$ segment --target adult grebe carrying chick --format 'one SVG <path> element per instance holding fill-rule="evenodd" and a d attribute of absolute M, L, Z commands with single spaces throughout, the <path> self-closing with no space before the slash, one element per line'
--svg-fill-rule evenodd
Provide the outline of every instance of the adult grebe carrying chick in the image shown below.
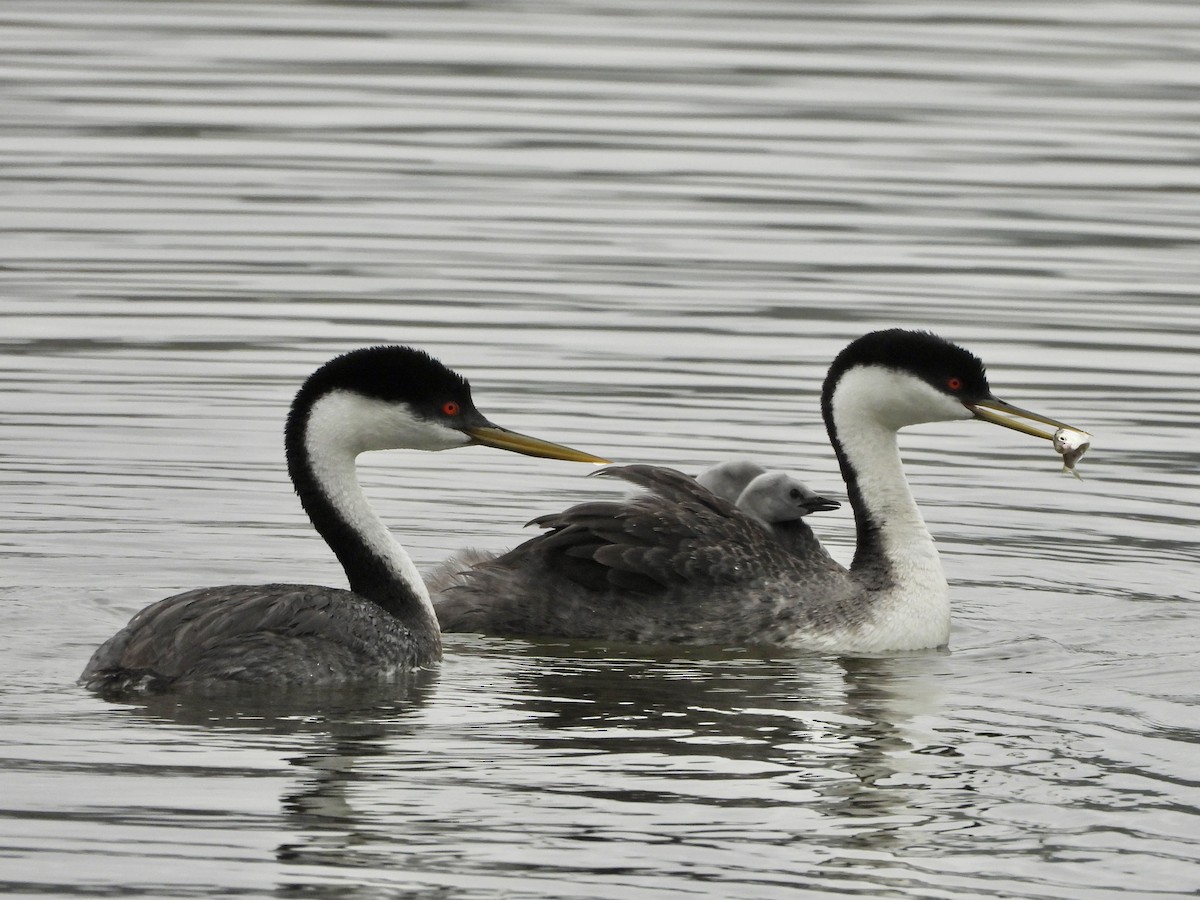
<path fill-rule="evenodd" d="M 1050 441 L 1063 423 L 1003 402 L 993 395 L 980 360 L 968 351 L 931 333 L 894 329 L 867 334 L 848 345 L 833 361 L 821 390 L 821 410 L 856 519 L 857 547 L 849 569 L 837 564 L 814 539 L 807 552 L 791 552 L 758 521 L 680 472 L 649 466 L 612 467 L 596 473 L 629 480 L 647 491 L 622 500 L 591 501 L 534 520 L 547 532 L 450 580 L 434 601 L 443 630 L 661 643 L 769 645 L 845 653 L 865 653 L 938 647 L 947 643 L 950 631 L 949 591 L 937 551 L 905 478 L 896 436 L 900 428 L 925 422 L 979 419 Z"/>

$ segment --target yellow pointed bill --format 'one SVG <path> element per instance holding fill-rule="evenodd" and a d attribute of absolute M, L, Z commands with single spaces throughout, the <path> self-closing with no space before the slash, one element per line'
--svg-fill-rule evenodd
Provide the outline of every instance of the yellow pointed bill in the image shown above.
<path fill-rule="evenodd" d="M 1060 429 L 1071 429 L 1071 426 L 1038 413 L 1023 409 L 996 398 L 989 398 L 969 405 L 976 418 L 1046 440 L 1054 441 L 1054 432 Z M 1030 423 L 1039 423 L 1050 427 L 1049 431 Z"/>
<path fill-rule="evenodd" d="M 537 457 L 597 464 L 610 464 L 609 460 L 578 450 L 518 433 L 493 425 L 468 427 L 465 432 L 472 438 L 474 443 Z"/>

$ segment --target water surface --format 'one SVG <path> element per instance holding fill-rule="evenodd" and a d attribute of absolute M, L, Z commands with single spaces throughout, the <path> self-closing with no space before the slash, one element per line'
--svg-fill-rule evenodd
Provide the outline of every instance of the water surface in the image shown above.
<path fill-rule="evenodd" d="M 1200 11 L 1186 3 L 913 4 L 635 3 L 372 4 L 79 2 L 8 2 L 0 12 L 0 477 L 4 498 L 0 545 L 0 887 L 13 896 L 791 897 L 832 893 L 911 897 L 1180 896 L 1200 889 L 1197 543 L 1200 316 L 1196 147 L 1200 145 Z M 422 345 L 471 378 L 479 407 L 500 423 L 616 458 L 696 468 L 747 453 L 837 496 L 841 485 L 816 412 L 820 381 L 834 353 L 867 329 L 930 327 L 982 355 L 999 396 L 1091 429 L 1097 439 L 1075 482 L 1044 445 L 979 423 L 921 426 L 902 439 L 909 475 L 951 578 L 956 625 L 949 650 L 878 659 L 450 638 L 444 664 L 395 688 L 276 698 L 103 703 L 72 684 L 92 649 L 149 601 L 197 585 L 282 579 L 341 585 L 340 570 L 303 518 L 283 472 L 280 427 L 296 384 L 327 357 L 365 343 Z M 511 547 L 531 517 L 612 490 L 576 466 L 475 449 L 443 454 L 386 453 L 364 460 L 364 486 L 422 567 L 462 546 Z M 838 557 L 849 559 L 854 531 L 846 510 L 815 523 Z"/>

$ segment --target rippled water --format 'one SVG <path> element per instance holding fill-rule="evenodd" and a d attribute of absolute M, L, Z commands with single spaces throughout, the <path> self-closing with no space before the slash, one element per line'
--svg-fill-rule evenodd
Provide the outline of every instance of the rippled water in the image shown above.
<path fill-rule="evenodd" d="M 1191 3 L 835 4 L 694 2 L 426 4 L 13 2 L 0 8 L 0 480 L 3 496 L 0 668 L 0 886 L 8 895 L 570 897 L 1021 896 L 1183 895 L 1200 889 L 1197 549 L 1200 285 L 1200 8 Z M 869 659 L 451 638 L 443 666 L 397 688 L 256 702 L 105 704 L 72 683 L 92 649 L 146 602 L 195 585 L 282 579 L 341 584 L 338 568 L 301 515 L 282 470 L 280 428 L 290 393 L 315 364 L 354 345 L 391 341 L 423 345 L 472 378 L 479 406 L 501 423 L 617 458 L 691 467 L 746 452 L 834 494 L 841 485 L 817 417 L 817 386 L 833 353 L 864 330 L 893 325 L 933 328 L 983 355 L 999 395 L 1095 431 L 1081 483 L 1062 475 L 1055 456 L 1023 436 L 974 424 L 915 428 L 903 441 L 910 476 L 951 577 L 956 626 L 949 651 Z M 382 455 L 364 462 L 367 490 L 422 566 L 463 545 L 510 547 L 528 518 L 605 490 L 577 466 L 477 451 Z M 848 559 L 853 533 L 846 510 L 817 523 L 837 554 Z"/>

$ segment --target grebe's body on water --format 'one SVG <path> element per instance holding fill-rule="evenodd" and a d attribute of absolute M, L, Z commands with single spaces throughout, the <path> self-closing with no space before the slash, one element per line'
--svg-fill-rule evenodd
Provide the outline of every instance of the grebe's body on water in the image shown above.
<path fill-rule="evenodd" d="M 328 362 L 307 379 L 292 404 L 284 433 L 288 470 L 303 507 L 344 568 L 351 589 L 285 584 L 202 588 L 162 600 L 140 611 L 125 627 L 96 650 L 79 679 L 88 687 L 105 693 L 202 689 L 234 682 L 262 686 L 387 679 L 396 673 L 432 663 L 441 657 L 440 631 L 426 588 L 411 559 L 372 510 L 357 482 L 355 459 L 361 452 L 393 448 L 437 450 L 480 444 L 532 455 L 595 463 L 606 460 L 494 426 L 475 408 L 467 381 L 421 351 L 395 346 L 359 349 Z"/>
<path fill-rule="evenodd" d="M 925 422 L 979 418 L 1049 440 L 1053 434 L 1028 423 L 1067 427 L 1054 420 L 1004 403 L 992 395 L 981 361 L 967 351 L 930 333 L 891 330 L 871 333 L 851 343 L 834 359 L 822 388 L 821 411 L 855 514 L 857 546 L 850 568 L 841 567 L 814 539 L 798 552 L 776 538 L 768 527 L 680 472 L 645 466 L 615 467 L 599 472 L 631 481 L 647 491 L 622 500 L 588 502 L 535 520 L 546 532 L 447 581 L 434 602 L 443 630 L 664 643 L 735 645 L 767 644 L 844 653 L 863 653 L 938 647 L 947 643 L 951 624 L 948 588 L 934 544 L 904 476 L 897 440 L 899 428 Z"/>

